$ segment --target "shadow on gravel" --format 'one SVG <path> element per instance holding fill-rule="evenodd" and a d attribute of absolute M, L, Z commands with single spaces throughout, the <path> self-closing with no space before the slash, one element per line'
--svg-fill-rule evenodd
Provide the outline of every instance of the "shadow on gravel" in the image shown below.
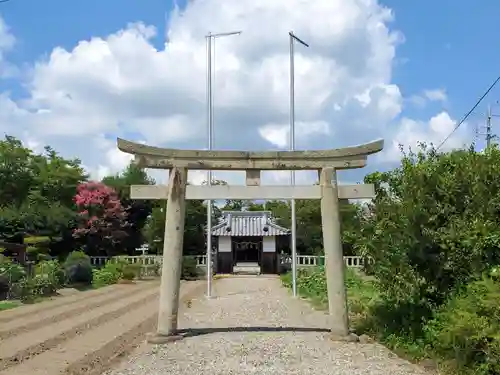
<path fill-rule="evenodd" d="M 204 328 L 182 329 L 177 332 L 184 337 L 191 337 L 210 334 L 219 333 L 244 332 L 330 332 L 329 329 L 318 328 L 296 327 L 271 327 L 254 326 L 250 327 L 231 327 L 209 328 Z"/>

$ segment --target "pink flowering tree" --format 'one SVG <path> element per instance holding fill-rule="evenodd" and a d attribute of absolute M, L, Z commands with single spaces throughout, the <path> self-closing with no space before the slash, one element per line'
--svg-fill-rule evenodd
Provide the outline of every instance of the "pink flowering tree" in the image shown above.
<path fill-rule="evenodd" d="M 73 234 L 75 238 L 84 239 L 88 247 L 97 252 L 112 255 L 117 252 L 127 235 L 126 231 L 127 223 L 127 214 L 121 203 L 118 195 L 115 190 L 100 182 L 95 182 L 91 181 L 79 185 L 74 199 L 79 215 L 78 225 Z"/>

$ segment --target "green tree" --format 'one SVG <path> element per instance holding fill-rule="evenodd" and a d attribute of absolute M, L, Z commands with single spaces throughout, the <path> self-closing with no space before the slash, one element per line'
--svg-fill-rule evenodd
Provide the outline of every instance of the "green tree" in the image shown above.
<path fill-rule="evenodd" d="M 31 212 L 33 219 L 32 232 L 45 235 L 50 237 L 59 236 L 64 232 L 69 230 L 75 225 L 76 213 L 73 199 L 77 186 L 86 181 L 88 177 L 82 167 L 79 159 L 66 159 L 62 157 L 54 150 L 50 146 L 45 146 L 43 154 L 33 155 L 33 161 L 32 165 L 34 177 L 33 186 L 24 204 L 26 212 Z"/>
<path fill-rule="evenodd" d="M 222 210 L 237 211 L 242 211 L 245 207 L 245 202 L 242 200 L 231 200 L 227 199 L 225 204 Z"/>
<path fill-rule="evenodd" d="M 165 217 L 166 201 L 162 201 L 162 205 L 153 208 L 151 213 L 147 220 L 145 225 L 143 228 L 143 235 L 146 241 L 149 245 L 149 249 L 151 253 L 161 254 L 162 252 L 164 240 L 165 222 Z"/>
<path fill-rule="evenodd" d="M 262 203 L 258 203 L 250 201 L 251 202 L 247 202 L 245 209 L 248 211 L 264 211 L 265 209 L 265 205 Z"/>
<path fill-rule="evenodd" d="M 127 233 L 127 238 L 124 244 L 124 251 L 130 255 L 136 255 L 134 251 L 144 243 L 143 229 L 146 224 L 148 218 L 152 213 L 154 207 L 159 207 L 160 201 L 140 200 L 134 200 L 130 198 L 130 189 L 131 185 L 152 185 L 156 183 L 144 170 L 132 162 L 122 172 L 113 176 L 107 176 L 102 179 L 103 184 L 111 187 L 116 191 L 125 210 L 128 224 L 125 230 Z"/>
<path fill-rule="evenodd" d="M 117 193 L 121 199 L 130 199 L 130 185 L 151 185 L 155 184 L 155 180 L 148 176 L 147 172 L 132 162 L 120 173 L 112 176 L 107 176 L 102 179 L 102 182 L 106 185 L 113 188 Z"/>
<path fill-rule="evenodd" d="M 204 254 L 205 250 L 205 232 L 207 216 L 207 206 L 202 200 L 188 200 L 186 203 L 186 209 L 184 235 L 184 242 L 183 251 L 185 255 Z M 152 251 L 158 254 L 162 253 L 163 249 L 165 226 L 165 219 L 167 203 L 166 200 L 161 200 L 159 206 L 153 208 L 151 213 L 143 229 L 143 233 Z M 221 212 L 215 207 L 216 210 L 213 217 L 213 224 L 217 223 L 217 219 Z"/>
<path fill-rule="evenodd" d="M 4 140 L 0 141 L 0 236 L 6 238 L 27 233 L 32 234 L 41 234 L 54 237 L 69 231 L 74 224 L 75 215 L 74 204 L 72 200 L 77 185 L 81 182 L 85 181 L 87 177 L 82 168 L 78 159 L 66 159 L 57 154 L 53 149 L 47 146 L 43 153 L 37 154 L 27 148 L 17 139 L 7 135 Z"/>
<path fill-rule="evenodd" d="M 46 202 L 52 203 L 58 202 L 62 207 L 73 208 L 73 199 L 77 186 L 87 180 L 88 176 L 81 166 L 81 161 L 78 159 L 64 159 L 54 150 L 50 146 L 46 146 L 44 154 L 34 155 L 32 168 L 34 176 L 33 184 L 36 188 L 38 196 L 43 198 Z"/>
<path fill-rule="evenodd" d="M 418 337 L 425 321 L 431 317 L 433 309 L 443 303 L 449 295 L 467 283 L 478 278 L 491 267 L 500 263 L 500 214 L 500 152 L 495 146 L 479 154 L 472 149 L 439 154 L 434 148 L 422 145 L 418 152 L 404 153 L 400 167 L 388 172 L 371 174 L 364 181 L 376 184 L 377 196 L 368 211 L 359 215 L 361 225 L 358 234 L 352 238 L 359 254 L 372 257 L 375 261 L 373 271 L 384 297 L 383 315 L 385 320 L 379 325 L 391 327 L 396 332 L 403 331 L 412 336 Z"/>
<path fill-rule="evenodd" d="M 19 207 L 24 203 L 31 189 L 34 185 L 35 175 L 33 169 L 33 152 L 29 149 L 23 146 L 22 141 L 10 136 L 5 136 L 4 140 L 0 141 L 0 205 L 10 205 L 14 207 Z"/>
<path fill-rule="evenodd" d="M 186 217 L 184 241 L 184 252 L 186 255 L 205 254 L 205 238 L 206 240 L 205 232 L 207 216 L 207 206 L 201 201 L 191 200 L 186 203 Z M 218 222 L 217 221 L 213 221 L 214 225 Z"/>

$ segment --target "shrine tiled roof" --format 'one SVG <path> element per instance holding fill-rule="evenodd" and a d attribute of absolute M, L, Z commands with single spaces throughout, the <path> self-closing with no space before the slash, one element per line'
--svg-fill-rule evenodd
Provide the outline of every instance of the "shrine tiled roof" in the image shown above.
<path fill-rule="evenodd" d="M 223 211 L 222 216 L 219 223 L 212 227 L 212 236 L 280 236 L 287 235 L 291 232 L 289 230 L 276 224 L 269 211 Z"/>

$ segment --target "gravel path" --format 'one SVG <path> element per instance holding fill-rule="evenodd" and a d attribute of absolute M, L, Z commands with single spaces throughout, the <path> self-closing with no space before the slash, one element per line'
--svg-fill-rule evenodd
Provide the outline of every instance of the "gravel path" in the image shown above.
<path fill-rule="evenodd" d="M 186 339 L 163 346 L 144 345 L 132 356 L 108 375 L 180 375 L 271 374 L 294 375 L 298 374 L 387 375 L 421 375 L 426 373 L 414 365 L 400 359 L 379 344 L 340 343 L 330 341 L 326 334 L 327 317 L 325 313 L 312 310 L 307 302 L 293 299 L 281 285 L 278 278 L 262 277 L 235 277 L 218 280 L 214 285 L 214 298 L 209 300 L 203 297 L 194 298 L 182 308 L 179 322 L 181 328 L 189 328 Z"/>

